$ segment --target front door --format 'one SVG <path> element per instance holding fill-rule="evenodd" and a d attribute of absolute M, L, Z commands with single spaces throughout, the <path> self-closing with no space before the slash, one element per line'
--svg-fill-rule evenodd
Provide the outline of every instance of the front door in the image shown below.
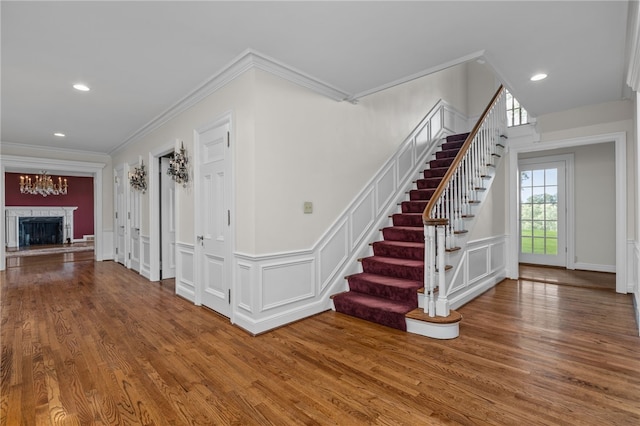
<path fill-rule="evenodd" d="M 566 162 L 561 160 L 544 162 L 544 158 L 519 160 L 520 190 L 520 200 L 519 204 L 520 216 L 520 247 L 519 262 L 526 263 L 566 267 L 567 263 L 566 212 Z"/>
<path fill-rule="evenodd" d="M 231 312 L 230 301 L 231 294 L 230 227 L 231 216 L 230 207 L 230 185 L 229 124 L 225 123 L 200 130 L 197 135 L 199 170 L 196 184 L 199 201 L 196 218 L 196 248 L 200 266 L 198 288 L 201 304 L 223 315 L 230 317 Z"/>

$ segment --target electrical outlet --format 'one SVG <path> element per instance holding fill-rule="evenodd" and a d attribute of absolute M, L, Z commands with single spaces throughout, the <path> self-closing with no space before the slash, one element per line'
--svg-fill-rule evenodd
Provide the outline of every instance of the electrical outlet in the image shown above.
<path fill-rule="evenodd" d="M 313 203 L 309 201 L 305 201 L 307 202 L 304 202 L 304 206 L 303 208 L 304 214 L 312 214 L 313 212 Z"/>

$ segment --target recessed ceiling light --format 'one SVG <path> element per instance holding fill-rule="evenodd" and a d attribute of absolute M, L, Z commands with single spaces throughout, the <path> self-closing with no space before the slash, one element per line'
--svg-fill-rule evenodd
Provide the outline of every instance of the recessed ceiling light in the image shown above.
<path fill-rule="evenodd" d="M 87 85 L 80 83 L 76 83 L 78 84 L 74 84 L 73 87 L 74 88 L 77 90 L 82 91 L 89 91 L 90 89 Z"/>
<path fill-rule="evenodd" d="M 59 137 L 63 137 L 67 136 L 65 134 L 60 132 L 56 132 L 55 134 L 54 132 L 54 136 Z"/>
<path fill-rule="evenodd" d="M 547 74 L 543 73 L 539 73 L 539 74 L 534 75 L 529 79 L 532 81 L 539 81 L 544 79 L 547 78 Z"/>

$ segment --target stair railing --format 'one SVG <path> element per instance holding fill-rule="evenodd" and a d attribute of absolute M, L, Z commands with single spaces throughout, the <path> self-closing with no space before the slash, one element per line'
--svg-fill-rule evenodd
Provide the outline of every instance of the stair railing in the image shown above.
<path fill-rule="evenodd" d="M 506 100 L 504 87 L 500 86 L 496 93 L 465 141 L 423 212 L 423 219 L 425 235 L 425 265 L 424 269 L 425 291 L 424 312 L 430 316 L 449 316 L 450 312 L 445 275 L 445 250 L 455 248 L 457 235 L 464 233 L 464 221 L 472 217 L 474 204 L 479 204 L 479 194 L 484 188 L 484 181 L 490 178 L 491 174 L 489 169 L 493 167 L 499 146 L 506 129 Z M 437 300 L 434 292 L 438 289 Z"/>

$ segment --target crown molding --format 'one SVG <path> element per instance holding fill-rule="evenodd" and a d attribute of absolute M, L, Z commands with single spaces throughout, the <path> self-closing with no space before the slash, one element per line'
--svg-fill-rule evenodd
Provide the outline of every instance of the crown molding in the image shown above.
<path fill-rule="evenodd" d="M 400 85 L 419 78 L 444 70 L 469 61 L 484 58 L 485 54 L 485 50 L 481 50 L 461 57 L 448 62 L 443 63 L 434 67 L 426 69 L 405 77 L 366 91 L 361 92 L 345 99 L 346 100 L 353 103 L 357 103 L 358 99 L 389 88 Z"/>
<path fill-rule="evenodd" d="M 627 31 L 626 50 L 625 54 L 627 63 L 627 68 L 626 83 L 633 91 L 640 91 L 640 44 L 638 40 L 638 37 L 640 33 L 640 8 L 637 2 L 629 2 L 628 23 Z"/>
<path fill-rule="evenodd" d="M 222 70 L 205 81 L 170 107 L 129 136 L 117 147 L 109 153 L 112 155 L 151 132 L 233 81 L 251 69 L 260 69 L 312 90 L 333 100 L 340 101 L 350 98 L 350 94 L 272 58 L 251 49 L 247 49 L 223 68 Z"/>
<path fill-rule="evenodd" d="M 0 146 L 5 147 L 11 147 L 16 148 L 21 150 L 26 149 L 38 151 L 42 151 L 44 156 L 46 152 L 50 153 L 51 151 L 62 152 L 77 154 L 100 157 L 107 157 L 110 155 L 106 152 L 94 151 L 82 150 L 69 148 L 53 147 L 46 147 L 39 145 L 35 145 L 20 143 L 10 142 L 6 142 L 2 141 L 4 142 L 0 142 Z"/>
<path fill-rule="evenodd" d="M 0 164 L 4 169 L 5 172 L 10 172 L 25 173 L 46 170 L 51 173 L 62 174 L 72 176 L 81 176 L 90 175 L 101 171 L 107 165 L 104 163 L 69 160 L 64 160 L 23 156 L 3 155 L 0 158 Z"/>

